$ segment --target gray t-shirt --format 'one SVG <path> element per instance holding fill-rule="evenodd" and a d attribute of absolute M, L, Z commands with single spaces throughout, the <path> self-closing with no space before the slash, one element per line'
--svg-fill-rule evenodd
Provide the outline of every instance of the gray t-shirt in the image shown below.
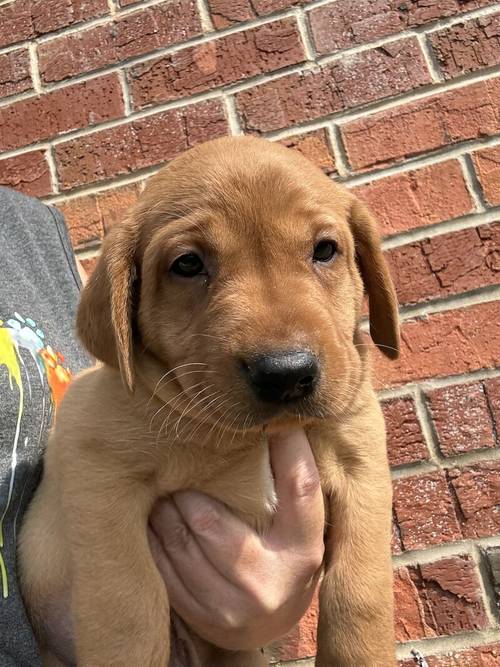
<path fill-rule="evenodd" d="M 76 339 L 74 331 L 74 317 L 81 284 L 62 215 L 54 208 L 6 188 L 0 188 L 0 667 L 40 665 L 36 644 L 19 593 L 16 572 L 16 531 L 39 478 L 41 455 L 46 444 L 49 427 L 58 404 L 71 377 L 91 362 Z"/>

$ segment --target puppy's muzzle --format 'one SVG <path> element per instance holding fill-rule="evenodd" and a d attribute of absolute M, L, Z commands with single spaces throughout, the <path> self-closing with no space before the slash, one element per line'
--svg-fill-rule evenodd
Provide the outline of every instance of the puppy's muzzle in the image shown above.
<path fill-rule="evenodd" d="M 287 403 L 300 400 L 310 395 L 314 391 L 319 374 L 319 367 L 318 360 L 309 350 L 272 353 L 243 360 L 242 367 L 249 383 L 256 396 L 262 401 L 276 403 Z"/>

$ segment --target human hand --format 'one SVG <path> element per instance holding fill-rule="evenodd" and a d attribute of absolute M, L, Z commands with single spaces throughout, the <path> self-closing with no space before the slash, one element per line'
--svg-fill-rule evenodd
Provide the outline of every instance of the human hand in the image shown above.
<path fill-rule="evenodd" d="M 240 650 L 260 647 L 285 634 L 302 616 L 310 604 L 316 585 L 323 556 L 324 504 L 315 462 L 305 434 L 302 430 L 273 437 L 270 443 L 271 462 L 279 504 L 270 530 L 263 536 L 259 535 L 221 503 L 200 493 L 188 491 L 174 494 L 173 498 L 159 502 L 151 516 L 150 541 L 154 558 L 167 586 L 171 604 L 180 617 L 202 637 L 221 648 Z"/>

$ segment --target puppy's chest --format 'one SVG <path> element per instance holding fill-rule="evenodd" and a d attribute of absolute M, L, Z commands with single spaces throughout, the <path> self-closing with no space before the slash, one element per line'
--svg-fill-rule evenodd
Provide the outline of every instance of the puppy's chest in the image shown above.
<path fill-rule="evenodd" d="M 160 497 L 184 489 L 196 490 L 215 498 L 225 504 L 251 526 L 260 531 L 264 531 L 271 521 L 278 502 L 267 441 L 263 437 L 259 437 L 242 451 L 226 452 L 222 455 L 196 460 L 192 458 L 180 465 L 167 465 L 158 480 Z M 310 443 L 315 457 L 324 491 L 326 477 L 331 481 L 332 454 L 333 450 L 318 432 L 309 434 Z M 281 471 L 285 476 L 288 471 Z"/>

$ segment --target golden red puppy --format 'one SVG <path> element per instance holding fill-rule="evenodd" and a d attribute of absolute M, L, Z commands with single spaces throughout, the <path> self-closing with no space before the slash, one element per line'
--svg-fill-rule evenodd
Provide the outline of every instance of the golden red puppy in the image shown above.
<path fill-rule="evenodd" d="M 390 545 L 391 491 L 382 414 L 371 385 L 368 354 L 359 329 L 364 289 L 368 293 L 371 337 L 387 356 L 396 357 L 399 340 L 396 297 L 372 217 L 358 200 L 297 153 L 263 139 L 223 138 L 189 150 L 152 177 L 129 217 L 108 235 L 96 269 L 83 292 L 76 325 L 84 345 L 103 365 L 79 376 L 65 394 L 45 457 L 45 474 L 23 525 L 20 550 L 24 594 L 36 629 L 53 592 L 70 587 L 79 667 L 166 667 L 169 653 L 169 604 L 165 587 L 152 558 L 147 537 L 148 516 L 156 499 L 182 489 L 195 489 L 219 499 L 260 531 L 272 521 L 275 497 L 265 432 L 299 425 L 306 430 L 317 463 L 327 511 L 326 552 L 320 598 L 317 667 L 387 667 L 394 662 Z M 207 666 L 264 664 L 260 652 L 232 653 L 211 647 L 199 637 L 200 661 Z"/>

